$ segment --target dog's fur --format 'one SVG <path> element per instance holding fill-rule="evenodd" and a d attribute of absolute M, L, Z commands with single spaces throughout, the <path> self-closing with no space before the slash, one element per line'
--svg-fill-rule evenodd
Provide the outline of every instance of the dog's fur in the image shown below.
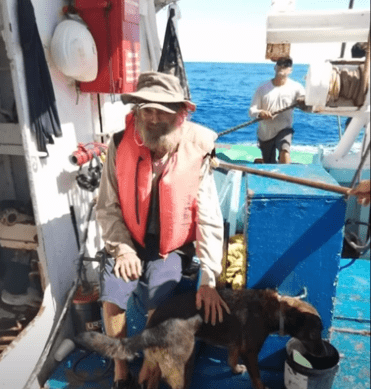
<path fill-rule="evenodd" d="M 127 360 L 133 359 L 141 349 L 145 351 L 144 365 L 139 377 L 139 382 L 152 381 L 149 387 L 156 388 L 160 377 L 155 375 L 156 365 L 161 371 L 161 376 L 172 389 L 183 389 L 187 387 L 191 368 L 195 337 L 212 344 L 228 348 L 229 355 L 228 362 L 233 372 L 237 374 L 248 370 L 254 389 L 265 389 L 261 380 L 258 365 L 258 355 L 268 335 L 277 331 L 297 338 L 303 342 L 309 353 L 319 356 L 325 352 L 321 337 L 322 323 L 319 315 L 313 306 L 297 298 L 282 296 L 272 290 L 240 290 L 222 289 L 218 292 L 231 309 L 231 314 L 224 313 L 224 321 L 214 326 L 203 322 L 203 312 L 196 309 L 194 291 L 177 296 L 162 306 L 156 309 L 143 332 L 133 337 L 124 339 L 115 339 L 96 332 L 88 332 L 77 335 L 76 341 L 86 347 L 112 358 Z M 245 365 L 237 364 L 240 357 Z"/>

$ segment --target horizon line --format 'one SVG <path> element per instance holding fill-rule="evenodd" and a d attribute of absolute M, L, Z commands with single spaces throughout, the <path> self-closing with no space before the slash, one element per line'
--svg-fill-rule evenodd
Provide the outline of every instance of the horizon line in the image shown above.
<path fill-rule="evenodd" d="M 274 64 L 274 61 L 257 62 L 251 61 L 242 62 L 232 61 L 217 61 L 213 60 L 209 61 L 193 60 L 187 60 L 189 61 L 184 61 L 184 63 L 214 63 L 233 64 L 257 64 L 270 65 Z M 294 62 L 293 65 L 309 65 L 309 63 L 299 62 Z"/>

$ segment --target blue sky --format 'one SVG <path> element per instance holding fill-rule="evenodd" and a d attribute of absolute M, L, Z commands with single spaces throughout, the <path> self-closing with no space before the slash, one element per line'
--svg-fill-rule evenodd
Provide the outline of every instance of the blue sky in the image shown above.
<path fill-rule="evenodd" d="M 271 0 L 182 0 L 178 3 L 181 10 L 181 19 L 178 23 L 179 37 L 183 58 L 185 62 L 265 62 L 266 37 L 265 33 L 266 17 L 271 4 Z M 296 63 L 309 63 L 313 58 L 314 52 L 317 57 L 334 58 L 340 56 L 341 44 L 291 44 L 291 55 Z M 295 0 L 295 10 L 326 10 L 347 9 L 349 5 L 349 0 Z M 167 8 L 157 13 L 157 19 L 160 39 L 162 43 L 167 19 Z M 354 0 L 353 9 L 370 9 L 370 0 Z M 352 44 L 348 42 L 346 53 L 350 50 Z"/>

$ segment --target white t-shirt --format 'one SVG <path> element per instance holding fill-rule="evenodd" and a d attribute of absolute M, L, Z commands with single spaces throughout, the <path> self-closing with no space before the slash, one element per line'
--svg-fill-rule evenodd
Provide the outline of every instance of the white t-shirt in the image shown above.
<path fill-rule="evenodd" d="M 290 79 L 287 79 L 286 84 L 279 86 L 274 86 L 271 80 L 259 86 L 254 95 L 250 108 L 249 113 L 251 117 L 258 117 L 259 113 L 263 110 L 271 112 L 275 112 L 291 105 L 295 102 L 298 97 L 305 95 L 305 88 L 299 83 Z M 291 128 L 293 120 L 293 109 L 284 112 L 278 115 L 271 120 L 263 120 L 259 122 L 258 131 L 258 138 L 262 141 L 266 141 L 275 137 L 279 132 L 285 128 Z"/>

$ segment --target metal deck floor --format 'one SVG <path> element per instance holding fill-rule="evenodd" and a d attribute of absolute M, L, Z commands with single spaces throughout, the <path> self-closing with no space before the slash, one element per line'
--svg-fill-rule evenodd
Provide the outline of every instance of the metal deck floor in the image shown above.
<path fill-rule="evenodd" d="M 342 259 L 338 283 L 333 325 L 330 342 L 337 348 L 341 357 L 339 370 L 335 378 L 332 389 L 370 389 L 370 261 L 361 259 L 354 261 L 350 259 Z M 190 389 L 253 389 L 248 374 L 240 375 L 232 375 L 226 361 L 226 351 L 208 346 L 199 345 L 197 351 L 193 379 Z M 70 374 L 72 365 L 82 354 L 82 350 L 76 350 L 63 360 L 44 387 L 52 389 L 72 388 L 91 389 L 109 389 L 112 384 L 112 368 L 108 372 L 106 378 L 98 382 L 78 381 Z M 92 355 L 79 363 L 78 370 L 83 370 L 82 375 L 87 378 L 98 371 L 104 369 L 106 361 L 96 355 Z M 283 371 L 261 370 L 262 380 L 271 389 L 284 389 Z M 141 364 L 140 360 L 132 364 L 132 370 L 137 373 Z M 166 385 L 161 385 L 161 389 L 165 389 Z"/>

